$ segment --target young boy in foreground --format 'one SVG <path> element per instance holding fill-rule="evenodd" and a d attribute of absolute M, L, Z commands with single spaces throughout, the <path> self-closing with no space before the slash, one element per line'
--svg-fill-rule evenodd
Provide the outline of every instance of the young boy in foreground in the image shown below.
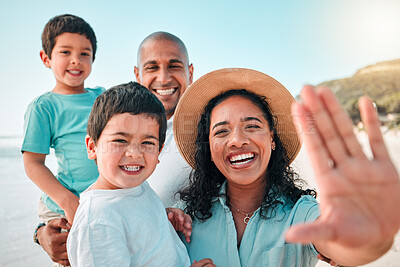
<path fill-rule="evenodd" d="M 96 161 L 98 166 L 99 174 L 97 181 L 81 194 L 80 204 L 76 213 L 75 220 L 68 237 L 67 244 L 67 249 L 69 260 L 72 266 L 189 266 L 190 262 L 186 249 L 168 220 L 170 218 L 174 225 L 188 237 L 191 230 L 190 220 L 188 216 L 183 219 L 183 212 L 177 209 L 172 209 L 168 217 L 161 201 L 145 180 L 149 177 L 154 170 L 158 162 L 158 157 L 165 141 L 166 125 L 166 119 L 165 110 L 161 102 L 149 91 L 138 83 L 131 82 L 114 87 L 106 91 L 96 99 L 89 118 L 86 142 L 88 157 Z M 206 259 L 198 262 L 195 266 L 205 266 L 212 261 Z"/>

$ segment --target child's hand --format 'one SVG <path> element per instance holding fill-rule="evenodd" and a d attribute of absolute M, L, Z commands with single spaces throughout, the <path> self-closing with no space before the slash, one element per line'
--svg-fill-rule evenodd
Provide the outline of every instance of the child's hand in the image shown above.
<path fill-rule="evenodd" d="M 63 208 L 66 218 L 69 224 L 72 225 L 76 211 L 79 205 L 79 199 L 77 196 L 73 195 L 74 196 L 70 198 L 68 202 L 68 206 Z"/>
<path fill-rule="evenodd" d="M 192 221 L 191 217 L 183 212 L 183 210 L 176 208 L 166 208 L 168 218 L 174 227 L 176 231 L 181 231 L 184 235 L 186 239 L 187 242 L 190 242 L 190 237 L 192 230 Z"/>
<path fill-rule="evenodd" d="M 193 267 L 216 267 L 216 265 L 214 265 L 212 260 L 208 258 L 204 259 L 203 259 L 197 262 L 198 261 L 194 261 L 192 265 L 190 266 Z"/>

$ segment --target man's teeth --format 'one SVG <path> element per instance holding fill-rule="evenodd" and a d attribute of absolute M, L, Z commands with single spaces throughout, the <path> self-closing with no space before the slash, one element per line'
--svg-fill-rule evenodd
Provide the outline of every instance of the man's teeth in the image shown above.
<path fill-rule="evenodd" d="M 236 165 L 241 165 L 250 162 L 254 157 L 254 153 L 247 153 L 245 154 L 241 154 L 232 156 L 229 160 L 230 160 L 231 164 Z"/>
<path fill-rule="evenodd" d="M 122 166 L 122 170 L 123 169 L 130 172 L 139 171 L 141 167 L 139 166 Z"/>
<path fill-rule="evenodd" d="M 164 96 L 168 95 L 172 95 L 175 91 L 175 89 L 173 88 L 169 88 L 171 89 L 156 89 L 157 94 Z"/>

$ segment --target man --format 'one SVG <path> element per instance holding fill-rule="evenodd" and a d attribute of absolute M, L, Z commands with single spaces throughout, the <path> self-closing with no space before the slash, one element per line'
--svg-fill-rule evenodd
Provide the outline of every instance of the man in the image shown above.
<path fill-rule="evenodd" d="M 149 89 L 162 103 L 167 112 L 167 135 L 163 150 L 159 158 L 160 162 L 151 176 L 147 180 L 152 188 L 160 197 L 165 207 L 170 207 L 178 200 L 174 195 L 184 184 L 188 179 L 191 169 L 179 152 L 174 139 L 172 126 L 173 122 L 173 115 L 178 102 L 181 96 L 186 89 L 193 81 L 193 65 L 189 63 L 188 53 L 184 44 L 178 37 L 166 32 L 155 32 L 144 39 L 139 47 L 137 57 L 137 65 L 134 69 L 135 76 L 137 81 Z"/>
<path fill-rule="evenodd" d="M 193 81 L 193 65 L 189 63 L 188 53 L 184 44 L 178 37 L 166 32 L 155 32 L 144 39 L 138 48 L 137 61 L 137 66 L 133 68 L 137 81 L 149 89 L 162 103 L 167 113 L 167 134 L 163 150 L 159 158 L 160 162 L 153 174 L 147 180 L 153 189 L 160 197 L 165 207 L 173 205 L 177 199 L 174 195 L 188 179 L 191 169 L 181 156 L 176 146 L 172 129 L 173 115 L 177 104 L 181 96 L 186 89 Z M 49 221 L 48 225 L 41 227 L 34 232 L 38 241 L 54 262 L 64 265 L 69 265 L 66 249 L 66 240 L 69 233 L 60 233 L 60 228 L 69 229 L 70 227 L 65 220 L 59 219 Z"/>

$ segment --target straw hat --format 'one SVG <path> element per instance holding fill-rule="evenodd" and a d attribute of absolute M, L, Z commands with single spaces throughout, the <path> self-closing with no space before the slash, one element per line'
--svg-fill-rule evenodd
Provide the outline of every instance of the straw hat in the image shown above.
<path fill-rule="evenodd" d="M 277 133 L 287 151 L 291 163 L 297 155 L 301 147 L 301 142 L 297 135 L 295 127 L 292 121 L 291 110 L 291 105 L 295 100 L 287 89 L 277 81 L 271 77 L 263 73 L 253 70 L 241 68 L 227 68 L 213 71 L 201 77 L 192 84 L 184 93 L 180 99 L 174 114 L 173 126 L 173 130 L 176 143 L 181 154 L 193 169 L 195 165 L 195 143 L 197 136 L 197 126 L 205 107 L 212 98 L 224 92 L 234 89 L 245 89 L 254 93 L 265 96 L 273 115 L 277 116 L 278 120 L 276 127 Z"/>

